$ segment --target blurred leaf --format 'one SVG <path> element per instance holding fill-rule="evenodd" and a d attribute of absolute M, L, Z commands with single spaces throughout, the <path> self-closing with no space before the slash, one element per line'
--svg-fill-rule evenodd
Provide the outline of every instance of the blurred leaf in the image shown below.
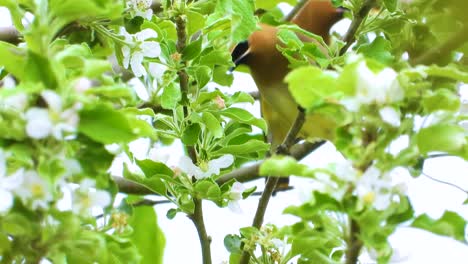
<path fill-rule="evenodd" d="M 421 215 L 415 219 L 411 225 L 413 227 L 423 229 L 439 235 L 448 236 L 453 238 L 459 241 L 466 243 L 465 234 L 465 228 L 468 222 L 462 217 L 455 212 L 447 211 L 438 219 L 434 219 L 425 214 Z"/>
<path fill-rule="evenodd" d="M 172 84 L 170 84 L 164 88 L 163 92 L 161 96 L 161 106 L 165 109 L 173 109 L 177 106 L 178 102 L 182 99 L 182 95 L 180 90 L 176 85 Z"/>
<path fill-rule="evenodd" d="M 309 66 L 295 69 L 286 76 L 285 81 L 288 83 L 290 91 L 297 103 L 306 109 L 313 108 L 323 103 L 325 99 L 331 97 L 338 89 L 337 77 L 334 72 L 328 71 L 323 71 L 317 67 Z"/>
<path fill-rule="evenodd" d="M 391 63 L 394 59 L 394 55 L 392 53 L 391 46 L 391 42 L 383 37 L 379 36 L 373 40 L 373 42 L 369 44 L 365 44 L 360 46 L 357 51 L 358 53 L 362 53 L 365 57 L 373 59 L 383 64 L 387 65 Z M 394 0 L 393 1 L 397 2 Z"/>
<path fill-rule="evenodd" d="M 432 151 L 436 151 L 453 152 L 460 151 L 466 143 L 465 132 L 463 128 L 457 125 L 445 124 L 436 125 L 421 129 L 417 135 L 416 139 L 418 147 L 421 153 L 427 153 Z"/>
<path fill-rule="evenodd" d="M 158 224 L 156 213 L 153 207 L 140 206 L 133 209 L 133 213 L 129 221 L 129 225 L 132 227 L 133 231 L 130 238 L 137 248 L 142 258 L 140 264 L 163 264 L 163 259 L 165 243 L 165 238 L 163 232 Z"/>
<path fill-rule="evenodd" d="M 0 65 L 3 65 L 7 71 L 17 78 L 23 80 L 27 78 L 26 60 L 25 56 L 26 54 L 24 50 L 14 45 L 1 41 L 0 42 L 0 59 L 1 57 Z"/>
<path fill-rule="evenodd" d="M 300 163 L 292 157 L 288 156 L 281 156 L 277 155 L 270 158 L 264 161 L 260 167 L 259 171 L 259 175 L 263 176 L 282 177 L 287 177 L 291 175 L 304 176 L 311 176 L 311 174 L 307 172 L 308 168 L 306 165 Z"/>
<path fill-rule="evenodd" d="M 203 121 L 206 126 L 208 131 L 206 132 L 210 132 L 214 137 L 215 138 L 219 138 L 223 136 L 223 129 L 221 125 L 219 120 L 212 114 L 208 112 L 204 112 L 202 115 L 202 117 Z"/>

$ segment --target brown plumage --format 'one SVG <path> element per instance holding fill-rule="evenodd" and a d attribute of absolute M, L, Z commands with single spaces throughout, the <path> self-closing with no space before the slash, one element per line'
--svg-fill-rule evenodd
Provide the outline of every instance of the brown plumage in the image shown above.
<path fill-rule="evenodd" d="M 269 129 L 268 137 L 274 149 L 281 143 L 298 114 L 298 106 L 289 92 L 287 85 L 283 80 L 289 71 L 288 60 L 275 48 L 280 42 L 277 37 L 277 28 L 269 25 L 260 24 L 260 30 L 254 32 L 249 38 L 247 42 L 240 45 L 233 51 L 233 58 L 236 65 L 243 64 L 247 65 L 260 93 L 262 115 L 267 122 Z M 328 43 L 330 38 L 329 33 L 331 27 L 342 18 L 343 9 L 335 8 L 329 0 L 309 0 L 293 18 L 291 22 L 310 32 L 319 35 Z M 303 138 L 314 139 L 333 139 L 335 126 L 332 121 L 314 114 L 308 114 L 304 125 L 299 135 Z M 303 42 L 314 42 L 312 39 L 299 35 Z"/>

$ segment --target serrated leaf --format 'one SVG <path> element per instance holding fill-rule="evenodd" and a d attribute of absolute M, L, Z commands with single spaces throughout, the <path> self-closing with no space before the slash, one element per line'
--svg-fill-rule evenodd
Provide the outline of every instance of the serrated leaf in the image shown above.
<path fill-rule="evenodd" d="M 429 231 L 433 233 L 445 236 L 448 236 L 460 241 L 466 242 L 465 235 L 465 228 L 468 222 L 462 217 L 454 212 L 446 211 L 440 219 L 434 219 L 425 214 L 421 215 L 414 220 L 411 226 Z"/>
<path fill-rule="evenodd" d="M 220 112 L 220 114 L 230 118 L 239 122 L 251 125 L 253 125 L 261 129 L 265 132 L 267 131 L 267 127 L 266 123 L 263 119 L 257 118 L 251 113 L 249 111 L 239 108 L 231 107 Z"/>
<path fill-rule="evenodd" d="M 309 66 L 307 67 L 301 67 L 294 70 L 287 75 L 285 79 L 289 86 L 290 91 L 297 103 L 301 105 L 303 108 L 308 109 L 318 106 L 335 93 L 338 89 L 338 84 L 336 74 L 330 71 L 323 71 L 317 67 Z"/>
<path fill-rule="evenodd" d="M 95 104 L 87 107 L 80 112 L 80 118 L 79 131 L 96 141 L 106 144 L 129 142 L 137 138 L 138 135 L 126 115 L 106 104 Z"/>
<path fill-rule="evenodd" d="M 223 129 L 219 120 L 212 114 L 208 112 L 204 112 L 202 115 L 202 119 L 208 130 L 214 137 L 215 138 L 219 138 L 223 136 Z"/>
<path fill-rule="evenodd" d="M 260 167 L 259 172 L 260 176 L 286 177 L 291 176 L 289 175 L 306 176 L 303 174 L 311 174 L 307 173 L 308 167 L 305 165 L 301 164 L 293 158 L 289 156 L 283 156 L 277 155 L 279 156 L 274 156 L 264 161 Z"/>
<path fill-rule="evenodd" d="M 373 43 L 361 45 L 356 52 L 363 54 L 365 57 L 373 59 L 383 64 L 387 65 L 391 63 L 394 59 L 391 48 L 391 42 L 383 37 L 379 36 L 374 39 Z"/>

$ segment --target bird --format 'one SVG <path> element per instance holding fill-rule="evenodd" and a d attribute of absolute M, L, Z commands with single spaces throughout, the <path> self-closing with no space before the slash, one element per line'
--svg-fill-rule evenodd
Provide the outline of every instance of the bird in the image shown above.
<path fill-rule="evenodd" d="M 235 67 L 245 65 L 250 69 L 250 73 L 259 91 L 260 97 L 261 112 L 268 125 L 268 133 L 267 138 L 273 150 L 282 143 L 298 114 L 299 108 L 288 89 L 288 85 L 283 80 L 290 71 L 288 60 L 278 51 L 277 46 L 281 43 L 277 37 L 278 28 L 270 25 L 259 24 L 259 30 L 253 32 L 247 40 L 240 43 L 234 48 L 231 54 Z M 320 36 L 328 44 L 330 40 L 330 29 L 337 22 L 342 19 L 346 9 L 334 7 L 330 0 L 309 0 L 290 21 L 303 29 Z M 298 135 L 300 138 L 318 140 L 333 140 L 336 125 L 334 121 L 317 114 L 309 113 L 303 126 Z M 289 179 L 282 178 L 275 189 L 289 188 Z M 316 41 L 301 35 L 297 35 L 303 42 L 311 42 Z"/>

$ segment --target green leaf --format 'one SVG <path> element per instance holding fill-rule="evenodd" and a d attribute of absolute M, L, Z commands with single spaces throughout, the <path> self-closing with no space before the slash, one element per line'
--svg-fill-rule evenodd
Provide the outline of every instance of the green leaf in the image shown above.
<path fill-rule="evenodd" d="M 178 102 L 182 99 L 182 95 L 180 90 L 176 85 L 172 84 L 170 84 L 164 88 L 163 92 L 161 96 L 161 106 L 165 109 L 173 109 L 177 106 Z"/>
<path fill-rule="evenodd" d="M 51 0 L 49 4 L 50 11 L 52 16 L 54 15 L 58 17 L 66 24 L 70 22 L 79 20 L 83 21 L 87 21 L 91 18 L 100 18 L 104 17 L 110 20 L 116 19 L 120 19 L 124 9 L 123 3 L 120 1 L 116 1 L 102 0 L 98 1 L 92 0 L 83 0 L 79 1 L 71 0 Z"/>
<path fill-rule="evenodd" d="M 0 59 L 1 57 L 0 65 L 4 66 L 6 70 L 19 79 L 22 80 L 26 79 L 27 73 L 26 75 L 27 69 L 25 68 L 26 64 L 26 54 L 24 50 L 11 44 L 1 41 L 0 42 Z"/>
<path fill-rule="evenodd" d="M 313 193 L 313 198 L 311 202 L 306 203 L 299 206 L 290 206 L 286 208 L 283 212 L 285 214 L 290 214 L 301 218 L 307 220 L 313 220 L 317 214 L 321 211 L 341 211 L 342 207 L 341 204 L 332 197 L 326 194 L 315 191 Z"/>
<path fill-rule="evenodd" d="M 198 123 L 195 123 L 191 124 L 184 130 L 183 135 L 181 139 L 184 144 L 190 146 L 191 146 L 197 143 L 199 137 L 201 132 L 201 128 L 199 124 Z"/>
<path fill-rule="evenodd" d="M 23 80 L 33 82 L 42 82 L 45 87 L 51 88 L 55 88 L 57 85 L 57 78 L 54 71 L 53 72 L 52 64 L 50 59 L 39 54 L 29 51 L 27 57 L 26 65 L 25 66 L 27 70 L 27 74 Z"/>
<path fill-rule="evenodd" d="M 450 78 L 456 80 L 463 82 L 468 83 L 468 72 L 459 70 L 459 69 L 455 67 L 457 66 L 451 65 L 445 67 L 441 67 L 434 65 L 428 67 L 420 66 L 424 68 L 426 73 L 431 76 Z"/>
<path fill-rule="evenodd" d="M 427 94 L 423 97 L 422 104 L 426 112 L 429 113 L 439 110 L 458 111 L 460 104 L 460 99 L 458 95 L 448 89 L 442 88 L 435 91 L 427 91 Z"/>
<path fill-rule="evenodd" d="M 168 210 L 166 214 L 166 217 L 171 220 L 174 218 L 179 211 L 180 210 L 172 208 Z"/>
<path fill-rule="evenodd" d="M 157 222 L 157 217 L 153 207 L 146 207 L 140 206 L 133 209 L 133 214 L 129 220 L 129 225 L 132 227 L 133 231 L 130 237 L 131 241 L 135 244 L 142 259 L 140 264 L 163 264 L 163 259 L 165 243 L 165 238 L 163 233 Z"/>
<path fill-rule="evenodd" d="M 295 0 L 258 0 L 254 3 L 256 4 L 256 8 L 266 9 L 270 9 L 277 6 L 280 2 L 284 2 L 294 6 L 298 2 Z"/>
<path fill-rule="evenodd" d="M 186 61 L 188 61 L 192 60 L 198 56 L 201 52 L 202 48 L 202 42 L 203 38 L 201 36 L 199 39 L 192 42 L 188 45 L 185 48 L 182 52 L 182 59 Z"/>
<path fill-rule="evenodd" d="M 219 120 L 212 114 L 208 112 L 204 112 L 202 115 L 202 119 L 208 130 L 214 137 L 215 138 L 219 138 L 223 136 L 223 129 L 221 125 Z"/>
<path fill-rule="evenodd" d="M 128 169 L 128 165 L 124 162 L 123 174 L 124 178 L 144 186 L 150 190 L 160 195 L 165 196 L 167 195 L 167 189 L 165 184 L 161 178 L 156 177 L 146 178 L 139 175 L 133 173 Z"/>
<path fill-rule="evenodd" d="M 224 245 L 228 252 L 233 253 L 241 253 L 241 238 L 237 235 L 226 235 L 224 239 Z"/>
<path fill-rule="evenodd" d="M 246 110 L 239 108 L 231 107 L 220 112 L 220 114 L 230 118 L 239 122 L 251 125 L 253 125 L 261 129 L 265 132 L 267 131 L 267 126 L 265 120 L 264 120 L 260 118 L 256 118 L 253 114 Z"/>
<path fill-rule="evenodd" d="M 236 145 L 230 145 L 224 146 L 218 150 L 212 152 L 211 154 L 214 156 L 219 156 L 225 154 L 242 155 L 246 155 L 246 154 L 255 152 L 256 153 L 260 153 L 268 151 L 270 149 L 270 145 L 262 141 L 258 140 L 250 140 L 242 144 Z"/>
<path fill-rule="evenodd" d="M 358 53 L 362 53 L 365 57 L 374 59 L 375 60 L 381 63 L 387 65 L 394 61 L 394 56 L 392 55 L 391 42 L 383 37 L 379 36 L 375 38 L 373 42 L 369 44 L 365 44 L 360 46 L 357 51 Z"/>
<path fill-rule="evenodd" d="M 209 180 L 205 180 L 203 181 L 199 181 L 195 186 L 195 191 L 201 195 L 201 197 L 205 197 L 209 199 L 216 199 L 220 197 L 221 195 L 221 191 L 218 185 L 215 183 Z"/>
<path fill-rule="evenodd" d="M 187 32 L 188 36 L 191 36 L 203 28 L 205 21 L 205 19 L 203 15 L 197 12 L 191 11 L 190 10 L 186 12 L 187 20 Z"/>
<path fill-rule="evenodd" d="M 421 129 L 417 135 L 416 139 L 417 145 L 421 153 L 427 153 L 433 151 L 453 152 L 460 151 L 466 143 L 465 132 L 463 128 L 457 125 L 445 124 L 436 125 Z"/>
<path fill-rule="evenodd" d="M 391 12 L 397 11 L 396 10 L 398 2 L 397 0 L 383 0 L 385 7 Z"/>
<path fill-rule="evenodd" d="M 279 29 L 277 35 L 279 40 L 286 44 L 289 48 L 297 49 L 298 50 L 304 46 L 303 42 L 302 42 L 296 34 L 292 31 L 288 29 Z"/>
<path fill-rule="evenodd" d="M 317 67 L 310 66 L 306 67 L 301 67 L 294 70 L 287 75 L 285 79 L 289 86 L 290 91 L 297 103 L 306 109 L 313 108 L 323 103 L 325 99 L 327 99 L 336 93 L 338 86 L 336 75 L 334 72 L 328 71 L 323 71 Z"/>
<path fill-rule="evenodd" d="M 312 176 L 308 172 L 308 166 L 301 164 L 293 158 L 289 156 L 283 156 L 277 155 L 279 156 L 274 156 L 264 161 L 260 167 L 259 172 L 261 176 L 286 177 L 291 175 L 304 176 L 309 175 L 307 176 Z"/>
<path fill-rule="evenodd" d="M 143 172 L 147 178 L 150 178 L 156 175 L 166 175 L 170 177 L 174 177 L 174 172 L 168 167 L 163 163 L 159 162 L 156 162 L 149 159 L 139 160 L 137 159 L 135 160 L 137 164 Z"/>
<path fill-rule="evenodd" d="M 108 104 L 95 104 L 87 107 L 80 112 L 80 118 L 79 131 L 96 141 L 106 144 L 116 143 L 129 142 L 137 138 L 137 134 L 125 114 L 119 111 L 114 109 Z"/>
<path fill-rule="evenodd" d="M 434 219 L 425 214 L 421 215 L 414 220 L 411 226 L 429 231 L 433 233 L 445 236 L 448 236 L 460 241 L 466 242 L 465 235 L 465 228 L 468 222 L 462 217 L 454 212 L 446 211 L 440 219 Z"/>

